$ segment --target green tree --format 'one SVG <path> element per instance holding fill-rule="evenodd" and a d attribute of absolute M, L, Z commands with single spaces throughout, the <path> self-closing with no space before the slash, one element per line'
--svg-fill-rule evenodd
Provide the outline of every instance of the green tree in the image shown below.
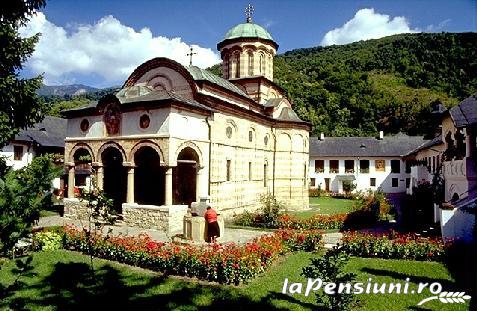
<path fill-rule="evenodd" d="M 0 176 L 0 255 L 5 255 L 10 251 L 18 240 L 31 232 L 32 223 L 39 218 L 40 209 L 49 209 L 53 203 L 51 199 L 52 193 L 50 192 L 52 180 L 56 177 L 60 175 L 62 169 L 55 166 L 50 156 L 42 156 L 34 158 L 31 164 L 19 170 L 8 170 L 4 176 Z"/>
<path fill-rule="evenodd" d="M 42 76 L 29 79 L 20 78 L 20 73 L 24 65 L 22 65 L 33 52 L 36 44 L 39 38 L 38 34 L 29 38 L 21 38 L 19 34 L 18 29 L 28 21 L 35 11 L 45 6 L 45 0 L 10 0 L 0 6 L 0 147 L 2 147 L 17 134 L 20 129 L 28 127 L 42 120 L 43 114 L 47 109 L 46 105 L 40 103 L 37 98 L 36 91 L 42 84 Z"/>

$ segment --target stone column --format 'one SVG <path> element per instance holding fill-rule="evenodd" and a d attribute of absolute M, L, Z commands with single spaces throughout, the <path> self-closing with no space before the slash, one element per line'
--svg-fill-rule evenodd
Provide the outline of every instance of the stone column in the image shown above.
<path fill-rule="evenodd" d="M 199 202 L 201 196 L 203 196 L 202 190 L 203 180 L 202 182 L 203 177 L 204 167 L 202 166 L 197 166 L 196 183 L 196 202 Z"/>
<path fill-rule="evenodd" d="M 70 198 L 74 198 L 74 194 L 75 178 L 75 164 L 72 162 L 68 163 L 65 163 L 65 164 L 68 168 L 68 190 L 67 197 Z"/>
<path fill-rule="evenodd" d="M 126 203 L 133 204 L 134 202 L 134 190 L 135 192 L 134 185 L 134 165 L 131 163 L 126 162 L 122 164 L 127 167 L 127 194 Z"/>
<path fill-rule="evenodd" d="M 165 177 L 165 205 L 168 206 L 172 205 L 172 167 L 168 167 L 166 168 Z"/>
<path fill-rule="evenodd" d="M 466 157 L 470 158 L 474 156 L 476 151 L 475 142 L 475 137 L 472 131 L 472 129 L 470 126 L 466 128 Z"/>
<path fill-rule="evenodd" d="M 93 168 L 94 167 L 96 171 L 96 185 L 98 189 L 103 190 L 104 180 L 104 175 L 103 164 L 99 162 L 96 162 L 92 163 Z"/>

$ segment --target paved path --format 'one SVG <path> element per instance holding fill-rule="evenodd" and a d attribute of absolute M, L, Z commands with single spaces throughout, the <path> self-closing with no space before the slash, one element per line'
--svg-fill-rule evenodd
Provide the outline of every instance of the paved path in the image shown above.
<path fill-rule="evenodd" d="M 148 234 L 152 239 L 165 242 L 171 241 L 172 236 L 168 236 L 166 232 L 152 229 L 145 229 L 137 227 L 131 227 L 121 224 L 111 226 L 105 226 L 104 231 L 106 234 L 110 228 L 115 236 L 120 234 L 125 235 L 136 236 L 142 233 Z M 218 241 L 222 243 L 232 242 L 239 243 L 243 243 L 251 240 L 256 237 L 263 235 L 270 234 L 270 231 L 251 230 L 231 228 L 226 228 L 225 236 Z M 50 216 L 48 217 L 41 217 L 37 226 L 40 227 L 62 226 L 70 224 L 80 227 L 87 227 L 88 223 L 85 221 L 75 220 L 64 217 L 56 216 Z M 325 233 L 323 237 L 324 243 L 326 248 L 330 248 L 338 243 L 342 237 L 342 233 L 337 232 L 335 233 Z"/>
<path fill-rule="evenodd" d="M 173 236 L 168 236 L 167 232 L 153 229 L 147 229 L 136 227 L 130 227 L 119 223 L 119 224 L 111 226 L 105 226 L 104 231 L 106 234 L 110 228 L 114 236 L 120 234 L 125 235 L 136 236 L 142 233 L 148 234 L 152 239 L 165 242 L 171 240 Z M 252 238 L 271 233 L 267 231 L 254 230 L 238 229 L 226 228 L 225 236 L 218 241 L 224 243 L 230 242 L 243 243 L 253 239 Z M 87 227 L 88 223 L 85 221 L 75 220 L 58 216 L 50 216 L 48 217 L 41 217 L 38 223 L 37 227 L 65 226 L 63 225 L 71 224 L 80 227 Z"/>

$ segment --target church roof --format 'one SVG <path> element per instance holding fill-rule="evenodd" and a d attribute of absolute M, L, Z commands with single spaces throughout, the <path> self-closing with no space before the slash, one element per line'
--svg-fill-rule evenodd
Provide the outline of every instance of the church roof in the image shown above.
<path fill-rule="evenodd" d="M 206 70 L 200 68 L 196 66 L 189 66 L 185 67 L 192 76 L 195 81 L 207 81 L 214 84 L 245 97 L 250 98 L 245 92 L 235 85 L 227 80 L 220 77 Z"/>
<path fill-rule="evenodd" d="M 261 26 L 250 22 L 251 23 L 245 23 L 239 24 L 230 29 L 225 35 L 224 40 L 234 39 L 241 38 L 257 38 L 274 41 L 272 37 L 268 31 Z"/>
<path fill-rule="evenodd" d="M 477 124 L 477 93 L 465 99 L 456 106 L 450 109 L 449 112 L 451 116 L 456 127 L 461 128 L 459 127 L 464 127 Z"/>
<path fill-rule="evenodd" d="M 64 147 L 64 140 L 66 136 L 66 128 L 67 120 L 61 118 L 50 116 L 45 116 L 42 122 L 40 122 L 31 127 L 27 129 L 21 130 L 14 140 L 19 141 L 33 141 L 42 146 L 47 147 Z"/>
<path fill-rule="evenodd" d="M 325 137 L 324 140 L 319 140 L 318 137 L 310 137 L 310 157 L 327 156 L 374 157 L 387 157 L 394 156 L 399 157 L 407 154 L 426 142 L 422 136 L 410 136 L 403 134 L 399 134 L 392 136 L 386 136 L 381 140 L 374 137 Z"/>
<path fill-rule="evenodd" d="M 287 107 L 284 107 L 281 111 L 279 116 L 278 117 L 279 120 L 292 121 L 302 122 L 302 121 L 292 109 Z"/>

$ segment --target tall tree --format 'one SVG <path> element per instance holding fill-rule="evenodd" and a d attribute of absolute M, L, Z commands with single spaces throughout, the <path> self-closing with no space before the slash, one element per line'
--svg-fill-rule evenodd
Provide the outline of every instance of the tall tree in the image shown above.
<path fill-rule="evenodd" d="M 33 52 L 36 44 L 39 38 L 39 34 L 29 38 L 21 38 L 18 31 L 19 27 L 25 25 L 31 17 L 39 9 L 45 6 L 46 0 L 9 0 L 0 6 L 0 147 L 2 147 L 18 133 L 20 129 L 28 127 L 42 120 L 43 114 L 47 109 L 46 105 L 39 102 L 35 91 L 42 85 L 42 76 L 29 79 L 20 78 L 20 73 L 23 67 L 22 65 Z"/>

